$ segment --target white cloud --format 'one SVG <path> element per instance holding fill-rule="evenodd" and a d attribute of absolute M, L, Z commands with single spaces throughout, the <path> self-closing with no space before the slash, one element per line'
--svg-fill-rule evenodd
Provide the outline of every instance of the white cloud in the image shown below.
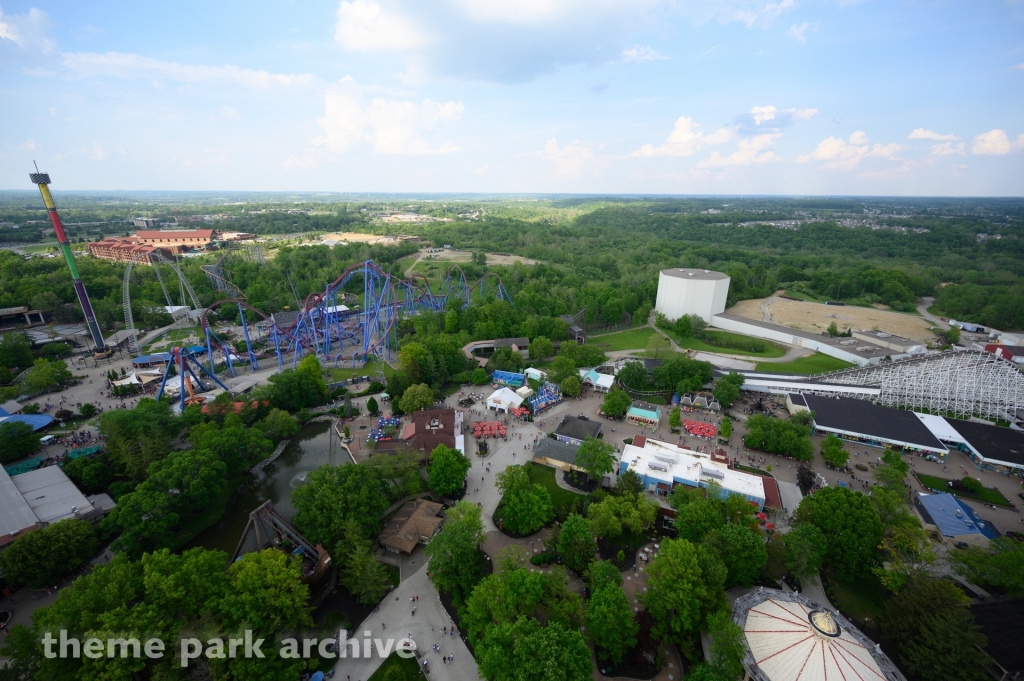
<path fill-rule="evenodd" d="M 1012 68 L 1016 70 L 1024 71 L 1024 63 L 1023 63 L 1013 66 Z"/>
<path fill-rule="evenodd" d="M 248 88 L 265 90 L 274 87 L 311 87 L 319 82 L 317 77 L 311 74 L 291 74 L 273 73 L 230 65 L 218 66 L 192 65 L 160 60 L 129 53 L 108 52 L 104 54 L 94 53 L 64 53 L 63 64 L 72 71 L 83 76 L 109 76 L 127 79 L 151 79 L 214 85 L 232 84 Z"/>
<path fill-rule="evenodd" d="M 424 31 L 411 19 L 401 13 L 386 10 L 376 3 L 365 0 L 341 1 L 337 14 L 338 19 L 335 28 L 335 41 L 347 49 L 358 51 L 411 51 L 426 45 L 431 41 Z"/>
<path fill-rule="evenodd" d="M 971 152 L 976 155 L 1005 155 L 1017 150 L 1024 149 L 1024 134 L 1019 135 L 1016 140 L 1011 142 L 1006 132 L 1000 129 L 995 129 L 975 136 L 972 143 Z"/>
<path fill-rule="evenodd" d="M 692 155 L 705 146 L 722 144 L 728 142 L 733 134 L 727 129 L 722 128 L 708 135 L 703 134 L 697 130 L 700 126 L 694 123 L 693 119 L 688 117 L 680 117 L 676 122 L 672 132 L 665 143 L 657 147 L 650 144 L 645 145 L 631 155 L 639 157 L 670 156 L 684 157 Z"/>
<path fill-rule="evenodd" d="M 317 121 L 326 134 L 313 140 L 314 145 L 328 148 L 332 152 L 345 152 L 362 142 L 369 142 L 376 153 L 391 155 L 417 155 L 444 154 L 460 151 L 459 147 L 449 142 L 433 145 L 424 138 L 425 134 L 431 132 L 440 124 L 459 120 L 464 108 L 461 102 L 438 103 L 427 99 L 420 103 L 405 100 L 373 99 L 367 107 L 363 105 L 357 93 L 345 92 L 330 92 L 326 95 L 324 116 Z"/>
<path fill-rule="evenodd" d="M 803 163 L 810 161 L 825 161 L 823 168 L 837 170 L 851 170 L 857 166 L 863 158 L 872 157 L 895 159 L 902 146 L 896 143 L 871 145 L 866 134 L 862 131 L 856 131 L 850 135 L 848 142 L 836 137 L 829 137 L 821 141 L 813 152 L 798 157 L 796 162 Z"/>
<path fill-rule="evenodd" d="M 760 125 L 762 122 L 774 120 L 776 116 L 777 108 L 771 105 L 766 106 L 753 106 L 750 112 L 756 125 Z"/>
<path fill-rule="evenodd" d="M 664 60 L 669 58 L 659 53 L 652 48 L 646 46 L 638 45 L 631 48 L 623 50 L 621 54 L 622 61 L 628 63 L 635 63 L 658 60 Z"/>
<path fill-rule="evenodd" d="M 958 137 L 952 134 L 943 135 L 923 128 L 916 128 L 908 135 L 907 139 L 912 140 L 954 141 L 959 141 Z"/>
<path fill-rule="evenodd" d="M 48 13 L 36 8 L 32 8 L 25 14 L 5 15 L 0 7 L 0 45 L 5 41 L 13 42 L 19 48 L 29 50 L 37 50 L 45 54 L 51 53 L 56 46 L 55 42 L 49 35 L 50 19 Z"/>
<path fill-rule="evenodd" d="M 793 24 L 790 28 L 787 35 L 802 43 L 806 43 L 807 41 L 805 34 L 809 26 L 808 22 L 804 22 L 799 24 Z"/>
<path fill-rule="evenodd" d="M 226 106 L 222 106 L 218 109 L 220 114 L 223 118 L 232 119 L 238 119 L 241 117 L 239 111 L 233 107 Z"/>
<path fill-rule="evenodd" d="M 563 178 L 575 178 L 580 176 L 586 167 L 594 164 L 596 156 L 593 149 L 593 145 L 577 140 L 559 147 L 556 138 L 552 138 L 545 145 L 543 153 L 548 160 L 555 164 L 557 174 Z"/>
<path fill-rule="evenodd" d="M 781 160 L 771 149 L 774 145 L 776 139 L 781 137 L 781 133 L 770 133 L 755 136 L 748 139 L 741 139 L 738 143 L 738 150 L 727 156 L 723 156 L 716 151 L 712 151 L 708 158 L 700 162 L 697 167 L 702 168 L 761 165 L 769 162 Z"/>
<path fill-rule="evenodd" d="M 489 165 L 485 164 L 476 168 L 474 172 L 481 175 L 485 175 L 489 173 L 490 169 Z"/>
<path fill-rule="evenodd" d="M 818 112 L 818 108 L 807 108 L 805 109 L 790 109 L 789 112 L 795 120 L 808 120 L 815 116 Z"/>
<path fill-rule="evenodd" d="M 92 143 L 91 158 L 95 160 L 105 160 L 107 155 L 105 151 L 102 146 L 97 143 Z"/>
<path fill-rule="evenodd" d="M 36 142 L 32 139 L 29 139 L 20 145 L 20 148 L 24 150 L 31 151 L 35 150 L 38 146 Z"/>
<path fill-rule="evenodd" d="M 955 144 L 951 140 L 932 146 L 932 155 L 936 156 L 959 155 L 965 155 L 965 145 L 962 141 Z"/>
<path fill-rule="evenodd" d="M 650 47 L 638 45 L 622 49 L 638 37 L 687 20 L 697 25 L 717 20 L 721 25 L 739 21 L 751 26 L 770 27 L 779 16 L 795 7 L 795 0 L 434 0 L 340 0 L 338 6 L 334 40 L 345 49 L 364 52 L 387 51 L 399 54 L 429 77 L 446 76 L 486 82 L 523 82 L 567 66 L 582 64 L 596 66 L 615 60 L 635 62 L 664 58 Z"/>

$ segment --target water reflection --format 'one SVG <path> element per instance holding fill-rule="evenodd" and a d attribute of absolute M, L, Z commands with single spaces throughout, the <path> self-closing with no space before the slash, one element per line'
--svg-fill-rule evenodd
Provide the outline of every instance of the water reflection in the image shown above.
<path fill-rule="evenodd" d="M 282 514 L 290 519 L 295 513 L 290 498 L 291 490 L 304 483 L 309 472 L 324 464 L 341 465 L 351 463 L 348 454 L 340 445 L 339 439 L 330 422 L 319 422 L 305 425 L 296 435 L 279 458 L 254 476 L 245 488 L 235 494 L 221 519 L 185 546 L 182 550 L 200 546 L 205 548 L 222 550 L 230 554 L 235 550 L 247 522 L 249 513 L 267 500 L 271 501 Z"/>

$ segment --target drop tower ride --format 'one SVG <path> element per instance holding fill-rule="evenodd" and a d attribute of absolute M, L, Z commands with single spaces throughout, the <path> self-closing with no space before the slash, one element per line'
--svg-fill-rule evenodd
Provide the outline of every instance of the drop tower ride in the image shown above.
<path fill-rule="evenodd" d="M 48 187 L 50 179 L 48 174 L 39 172 L 36 166 L 37 173 L 30 173 L 30 179 L 38 187 L 47 210 L 68 269 L 72 276 L 74 288 L 89 330 L 95 344 L 95 354 L 105 354 L 109 353 L 95 317 L 86 289 L 78 271 L 60 218 Z"/>

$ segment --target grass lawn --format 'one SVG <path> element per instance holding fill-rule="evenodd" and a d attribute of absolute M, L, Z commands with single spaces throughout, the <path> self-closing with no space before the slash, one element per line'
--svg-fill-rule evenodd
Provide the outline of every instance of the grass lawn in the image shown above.
<path fill-rule="evenodd" d="M 870 618 L 873 622 L 877 623 L 884 611 L 885 602 L 892 597 L 890 593 L 881 583 L 874 574 L 868 572 L 853 578 L 840 577 L 830 572 L 825 576 L 832 592 L 828 594 L 833 605 L 845 613 L 857 619 Z"/>
<path fill-rule="evenodd" d="M 765 352 L 753 352 L 746 350 L 717 346 L 695 338 L 680 339 L 675 333 L 667 332 L 680 347 L 700 351 L 745 356 L 771 358 L 781 357 L 785 354 L 786 350 L 780 346 L 770 342 L 759 339 L 754 339 L 765 343 L 767 347 Z M 714 329 L 710 330 L 717 336 L 742 341 L 750 339 L 751 337 L 719 330 Z"/>
<path fill-rule="evenodd" d="M 640 328 L 627 330 L 609 334 L 592 336 L 588 340 L 593 343 L 601 345 L 608 345 L 607 351 L 618 351 L 634 349 L 645 349 L 651 335 L 656 332 L 649 327 L 642 327 Z"/>
<path fill-rule="evenodd" d="M 757 371 L 776 373 L 795 374 L 804 374 L 813 375 L 853 367 L 854 364 L 837 359 L 825 354 L 816 352 L 812 355 L 796 359 L 790 362 L 781 363 L 759 362 L 756 366 Z"/>
<path fill-rule="evenodd" d="M 1010 507 L 1010 502 L 997 490 L 985 488 L 976 493 L 966 490 L 951 490 L 958 496 L 969 499 L 977 500 L 985 503 L 1005 506 Z M 917 477 L 924 485 L 932 489 L 943 491 L 950 491 L 949 484 L 950 480 L 928 475 L 919 474 Z"/>
<path fill-rule="evenodd" d="M 370 380 L 373 381 L 376 374 L 375 360 L 370 360 L 365 366 L 357 368 L 352 368 L 349 366 L 345 366 L 345 362 L 340 362 L 340 367 L 327 367 L 334 381 L 340 381 L 347 380 L 355 376 L 370 376 Z M 384 374 L 390 379 L 397 371 L 385 362 L 384 367 Z"/>
<path fill-rule="evenodd" d="M 420 664 L 415 657 L 407 659 L 392 653 L 369 678 L 368 681 L 397 681 L 401 680 L 408 681 L 413 681 L 426 678 L 420 668 Z"/>
<path fill-rule="evenodd" d="M 558 486 L 555 478 L 557 471 L 551 467 L 530 463 L 528 467 L 529 476 L 532 483 L 541 485 L 548 491 L 554 508 L 564 505 L 571 506 L 575 500 L 582 502 L 584 495 L 566 490 Z"/>
<path fill-rule="evenodd" d="M 247 479 L 249 475 L 243 475 L 237 478 L 227 481 L 223 490 L 207 507 L 206 511 L 190 515 L 182 520 L 181 525 L 182 529 L 175 538 L 175 550 L 185 545 L 220 519 L 226 510 L 227 505 L 235 489 Z"/>

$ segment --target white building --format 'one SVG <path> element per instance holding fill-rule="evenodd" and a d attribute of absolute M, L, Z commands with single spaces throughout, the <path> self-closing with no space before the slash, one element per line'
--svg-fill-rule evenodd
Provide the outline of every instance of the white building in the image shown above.
<path fill-rule="evenodd" d="M 525 399 L 519 395 L 508 387 L 502 387 L 494 392 L 486 399 L 486 408 L 502 412 L 508 411 L 511 408 L 519 408 Z"/>
<path fill-rule="evenodd" d="M 701 269 L 670 268 L 660 271 L 658 291 L 655 309 L 669 319 L 674 321 L 684 315 L 697 315 L 710 324 L 712 316 L 722 313 L 726 307 L 730 281 L 730 277 L 724 273 Z"/>

